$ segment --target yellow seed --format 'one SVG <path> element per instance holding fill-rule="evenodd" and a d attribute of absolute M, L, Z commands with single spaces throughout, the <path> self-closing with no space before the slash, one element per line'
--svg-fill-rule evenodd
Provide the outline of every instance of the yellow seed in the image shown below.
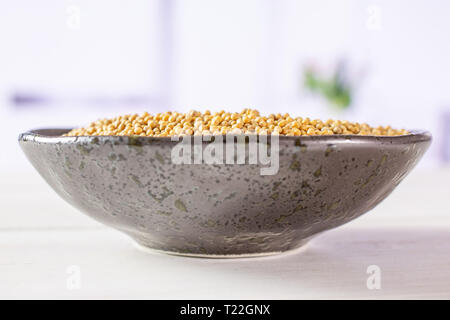
<path fill-rule="evenodd" d="M 286 125 L 288 122 L 285 120 L 281 120 L 282 121 L 279 121 L 278 125 L 281 127 L 287 126 Z"/>
<path fill-rule="evenodd" d="M 267 134 L 295 136 L 304 135 L 322 135 L 345 134 L 368 135 L 384 135 L 391 136 L 408 134 L 408 131 L 403 129 L 397 130 L 389 126 L 370 127 L 367 123 L 352 123 L 348 121 L 334 120 L 320 121 L 322 120 L 297 117 L 293 118 L 288 114 L 272 114 L 268 116 L 262 116 L 257 110 L 245 109 L 238 113 L 231 113 L 222 111 L 212 113 L 208 110 L 203 113 L 193 110 L 185 114 L 176 112 L 168 112 L 151 115 L 145 111 L 142 115 L 125 115 L 110 119 L 103 119 L 93 122 L 88 127 L 73 129 L 64 136 L 107 135 L 113 135 L 122 136 L 133 135 L 159 137 L 177 135 L 200 135 L 233 133 L 258 134 L 263 135 Z"/>
<path fill-rule="evenodd" d="M 218 115 L 214 117 L 211 122 L 212 125 L 219 125 L 222 120 L 220 116 L 221 115 Z"/>

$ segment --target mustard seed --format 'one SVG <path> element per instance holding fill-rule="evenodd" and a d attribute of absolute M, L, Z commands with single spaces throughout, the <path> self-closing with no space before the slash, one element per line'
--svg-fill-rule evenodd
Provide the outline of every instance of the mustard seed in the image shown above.
<path fill-rule="evenodd" d="M 343 134 L 389 136 L 406 135 L 408 131 L 401 129 L 394 129 L 389 126 L 372 127 L 365 123 L 353 123 L 348 121 L 330 120 L 322 121 L 318 119 L 311 120 L 310 118 L 292 117 L 288 114 L 272 114 L 268 116 L 261 116 L 257 110 L 245 109 L 243 111 L 234 113 L 222 111 L 212 113 L 208 110 L 203 113 L 193 110 L 186 113 L 170 112 L 158 113 L 154 115 L 145 112 L 141 115 L 136 114 L 119 116 L 112 119 L 103 119 L 93 122 L 87 127 L 74 129 L 63 135 L 68 136 L 90 136 L 107 135 L 128 136 L 133 135 L 157 137 L 180 135 L 197 135 L 237 133 L 250 134 L 276 134 L 292 136 L 311 135 L 336 135 Z"/>

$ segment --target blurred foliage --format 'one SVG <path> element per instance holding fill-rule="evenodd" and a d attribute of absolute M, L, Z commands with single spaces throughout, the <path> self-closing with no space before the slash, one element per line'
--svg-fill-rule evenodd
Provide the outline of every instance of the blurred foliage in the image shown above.
<path fill-rule="evenodd" d="M 306 68 L 304 71 L 304 84 L 306 88 L 312 92 L 324 97 L 330 104 L 341 109 L 346 109 L 351 105 L 352 99 L 352 93 L 351 86 L 345 81 L 344 72 L 344 65 L 339 64 L 332 76 L 328 78 L 320 74 L 311 67 Z"/>

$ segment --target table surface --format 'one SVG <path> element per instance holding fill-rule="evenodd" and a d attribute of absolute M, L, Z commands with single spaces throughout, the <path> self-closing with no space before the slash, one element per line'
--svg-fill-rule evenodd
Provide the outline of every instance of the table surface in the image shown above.
<path fill-rule="evenodd" d="M 174 256 L 139 251 L 127 236 L 103 226 L 80 213 L 57 196 L 34 171 L 0 173 L 0 299 L 26 298 L 87 299 L 295 299 L 395 299 L 399 298 L 450 299 L 450 209 L 447 203 L 450 196 L 450 168 L 440 169 L 417 169 L 382 203 L 366 215 L 346 225 L 318 236 L 302 249 L 277 256 L 240 259 L 205 259 Z M 380 287 L 368 286 L 368 279 L 373 279 L 370 266 L 376 266 Z"/>

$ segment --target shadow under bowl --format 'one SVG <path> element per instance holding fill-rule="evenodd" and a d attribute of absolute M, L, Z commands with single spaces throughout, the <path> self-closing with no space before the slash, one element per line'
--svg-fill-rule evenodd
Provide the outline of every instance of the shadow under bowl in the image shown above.
<path fill-rule="evenodd" d="M 282 252 L 300 247 L 316 234 L 342 225 L 370 210 L 388 196 L 417 163 L 431 144 L 431 134 L 417 131 L 402 136 L 365 136 L 351 135 L 278 137 L 278 170 L 273 175 L 261 175 L 261 170 L 265 165 L 248 163 L 248 149 L 245 164 L 173 164 L 172 150 L 179 142 L 166 138 L 103 136 L 62 137 L 70 129 L 39 129 L 19 135 L 19 142 L 28 159 L 47 182 L 61 197 L 91 217 L 131 236 L 140 246 L 170 253 L 195 256 L 228 257 L 262 255 Z M 203 152 L 210 143 L 201 142 Z"/>

